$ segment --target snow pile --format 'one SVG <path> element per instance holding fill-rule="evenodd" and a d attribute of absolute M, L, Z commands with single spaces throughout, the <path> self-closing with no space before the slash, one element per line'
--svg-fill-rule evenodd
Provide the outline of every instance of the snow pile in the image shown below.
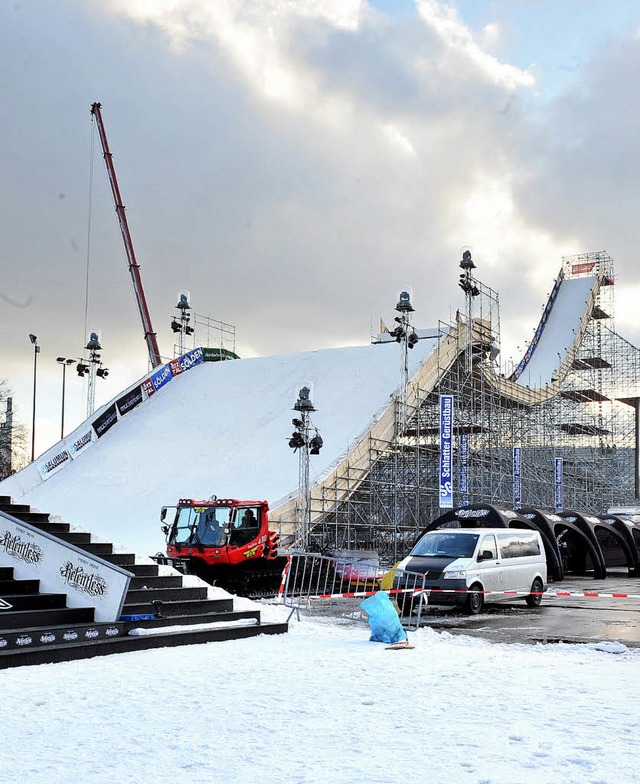
<path fill-rule="evenodd" d="M 351 783 L 384 784 L 398 780 L 476 784 L 630 784 L 640 781 L 636 760 L 638 726 L 635 690 L 640 652 L 623 652 L 615 656 L 584 646 L 510 646 L 424 629 L 409 636 L 415 650 L 388 651 L 384 644 L 368 642 L 368 626 L 304 621 L 292 624 L 290 634 L 143 652 L 0 672 L 4 714 L 2 764 L 5 780 L 33 784 L 132 782 L 215 784 Z M 267 614 L 277 615 L 283 608 L 270 607 Z"/>

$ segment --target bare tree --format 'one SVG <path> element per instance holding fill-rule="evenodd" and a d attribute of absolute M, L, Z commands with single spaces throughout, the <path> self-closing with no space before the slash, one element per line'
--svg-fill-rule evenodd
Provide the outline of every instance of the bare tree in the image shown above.
<path fill-rule="evenodd" d="M 5 381 L 0 381 L 0 480 L 9 476 L 27 464 L 26 452 L 27 444 L 27 434 L 25 426 L 15 422 L 13 413 L 12 394 Z"/>

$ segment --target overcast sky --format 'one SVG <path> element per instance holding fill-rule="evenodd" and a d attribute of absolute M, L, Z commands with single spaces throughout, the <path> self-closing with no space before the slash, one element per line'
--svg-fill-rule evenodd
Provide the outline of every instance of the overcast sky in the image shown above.
<path fill-rule="evenodd" d="M 61 372 L 56 356 L 78 358 L 86 341 L 85 326 L 100 329 L 109 378 L 96 384 L 98 406 L 147 371 L 147 353 L 90 105 L 99 100 L 161 354 L 174 356 L 170 323 L 179 290 L 189 289 L 194 310 L 237 326 L 237 350 L 243 357 L 368 342 L 381 316 L 391 322 L 399 288 L 413 287 L 417 327 L 448 320 L 463 301 L 457 286 L 461 248 L 470 246 L 482 281 L 500 292 L 504 358 L 531 337 L 563 256 L 605 249 L 616 262 L 618 330 L 640 344 L 635 312 L 640 288 L 637 209 L 640 51 L 640 6 L 635 2 L 602 3 L 595 0 L 458 0 L 154 0 L 9 0 L 0 5 L 0 227 L 2 376 L 13 389 L 18 416 L 30 426 L 33 374 L 32 332 L 39 338 L 37 452 L 52 444 L 60 429 Z M 85 391 L 73 368 L 67 376 L 67 424 L 70 429 L 83 419 Z"/>

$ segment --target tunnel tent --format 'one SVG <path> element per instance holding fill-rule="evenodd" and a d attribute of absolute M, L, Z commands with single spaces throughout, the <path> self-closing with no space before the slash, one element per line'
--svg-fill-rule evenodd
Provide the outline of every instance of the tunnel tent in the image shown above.
<path fill-rule="evenodd" d="M 565 561 L 564 565 L 565 571 L 571 571 L 578 574 L 586 574 L 588 570 L 585 556 L 590 556 L 594 575 L 594 579 L 604 579 L 607 575 L 606 566 L 601 548 L 594 530 L 593 521 L 589 521 L 586 516 L 574 511 L 564 511 L 556 513 L 562 521 L 554 524 L 554 532 Z"/>
<path fill-rule="evenodd" d="M 603 522 L 609 524 L 623 536 L 629 545 L 631 550 L 632 556 L 635 560 L 635 575 L 640 574 L 640 524 L 634 522 L 630 520 L 614 514 L 609 514 L 600 518 Z"/>
<path fill-rule="evenodd" d="M 531 523 L 531 527 L 536 527 L 540 532 L 542 537 L 547 559 L 548 573 L 548 577 L 555 582 L 563 581 L 564 577 L 564 571 L 560 549 L 553 530 L 553 524 L 562 520 L 558 516 L 550 512 L 527 506 L 528 507 L 518 507 L 515 511 L 521 516 L 527 519 Z"/>
<path fill-rule="evenodd" d="M 631 531 L 625 526 L 634 524 L 627 521 L 617 521 L 610 516 L 603 517 L 589 516 L 588 520 L 593 522 L 595 532 L 597 537 L 607 566 L 627 566 L 629 575 L 634 576 L 639 572 L 639 560 L 637 547 Z"/>

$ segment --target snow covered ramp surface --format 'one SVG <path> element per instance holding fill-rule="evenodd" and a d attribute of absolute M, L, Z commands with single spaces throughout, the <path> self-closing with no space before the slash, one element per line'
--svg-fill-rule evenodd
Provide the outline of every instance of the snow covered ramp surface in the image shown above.
<path fill-rule="evenodd" d="M 30 487 L 20 474 L 37 471 L 34 464 L 0 485 L 0 491 L 44 511 L 61 515 L 64 519 L 144 556 L 165 549 L 159 518 L 161 504 L 174 504 L 182 497 L 201 499 L 214 495 L 255 500 L 267 499 L 271 506 L 298 488 L 298 456 L 288 447 L 297 387 L 308 380 L 314 384 L 314 405 L 318 411 L 311 416 L 325 443 L 320 455 L 311 457 L 311 480 L 315 481 L 355 445 L 376 415 L 390 404 L 400 380 L 400 345 L 391 343 L 222 362 L 204 363 L 179 376 L 143 404 L 131 411 L 85 452 L 45 481 Z M 438 341 L 422 339 L 410 354 L 410 373 L 414 373 Z"/>

